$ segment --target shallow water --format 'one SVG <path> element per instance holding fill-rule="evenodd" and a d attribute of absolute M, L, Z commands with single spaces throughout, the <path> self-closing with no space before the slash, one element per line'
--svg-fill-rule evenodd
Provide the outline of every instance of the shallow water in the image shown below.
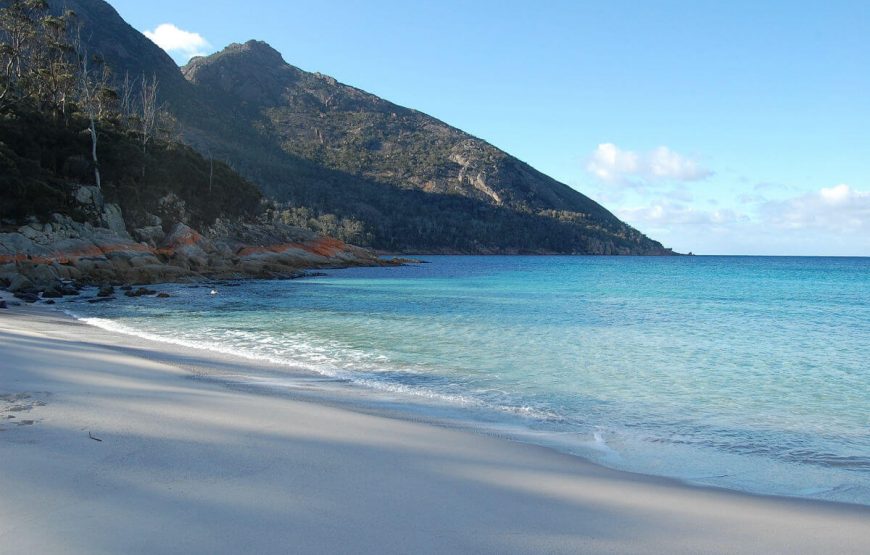
<path fill-rule="evenodd" d="M 452 417 L 572 452 L 614 467 L 736 489 L 870 504 L 870 258 L 706 257 L 643 258 L 629 257 L 423 257 L 432 263 L 398 268 L 349 269 L 306 280 L 240 282 L 239 287 L 218 287 L 218 295 L 209 295 L 209 288 L 180 285 L 163 286 L 174 298 L 122 300 L 99 304 L 71 303 L 64 307 L 93 324 L 121 327 L 127 332 L 301 368 L 384 392 L 399 400 L 450 413 Z M 251 377 L 281 388 L 281 372 Z"/>

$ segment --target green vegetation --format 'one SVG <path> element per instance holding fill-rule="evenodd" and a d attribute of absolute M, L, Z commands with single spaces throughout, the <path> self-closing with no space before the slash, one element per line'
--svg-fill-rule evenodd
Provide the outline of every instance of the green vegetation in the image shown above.
<path fill-rule="evenodd" d="M 73 198 L 79 184 L 98 185 L 107 201 L 121 205 L 128 227 L 144 226 L 148 212 L 163 217 L 166 226 L 179 217 L 178 206 L 170 206 L 164 199 L 181 199 L 187 223 L 196 226 L 211 224 L 217 217 L 249 217 L 259 212 L 261 192 L 222 163 L 206 160 L 192 149 L 171 139 L 172 119 L 164 116 L 156 102 L 157 79 L 125 79 L 118 88 L 110 86 L 110 71 L 99 57 L 92 56 L 78 40 L 75 14 L 51 15 L 45 2 L 37 0 L 16 0 L 0 8 L 0 67 L 6 69 L 0 77 L 0 222 L 15 226 L 34 216 L 43 221 L 56 212 L 82 219 Z"/>
<path fill-rule="evenodd" d="M 578 213 L 540 215 L 530 211 L 518 211 L 459 195 L 428 193 L 415 189 L 402 189 L 350 174 L 324 168 L 303 160 L 286 157 L 293 170 L 280 163 L 271 165 L 264 161 L 257 165 L 258 176 L 269 183 L 273 179 L 283 187 L 270 193 L 285 201 L 275 211 L 283 221 L 324 232 L 342 239 L 393 252 L 533 253 L 542 252 L 565 253 L 627 253 L 646 248 L 648 238 L 626 226 L 612 230 L 605 229 L 599 221 L 584 221 Z M 345 234 L 348 227 L 360 230 L 354 235 Z M 629 229 L 634 235 L 619 235 Z"/>

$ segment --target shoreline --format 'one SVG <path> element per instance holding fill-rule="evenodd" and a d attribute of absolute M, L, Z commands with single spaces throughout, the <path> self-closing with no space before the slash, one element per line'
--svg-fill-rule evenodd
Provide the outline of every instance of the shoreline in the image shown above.
<path fill-rule="evenodd" d="M 870 503 L 828 498 L 806 494 L 745 489 L 733 484 L 724 485 L 680 475 L 646 472 L 623 462 L 619 464 L 612 459 L 615 454 L 620 461 L 618 453 L 596 435 L 592 441 L 564 440 L 561 432 L 535 430 L 520 420 L 509 422 L 491 420 L 492 416 L 506 414 L 497 407 L 466 406 L 453 399 L 423 396 L 418 392 L 378 387 L 384 384 L 373 384 L 324 373 L 288 362 L 236 353 L 129 329 L 110 329 L 117 323 L 109 319 L 95 324 L 92 317 L 81 317 L 57 304 L 50 308 L 36 305 L 36 309 L 43 309 L 63 319 L 68 318 L 84 326 L 115 337 L 117 343 L 150 350 L 152 358 L 176 367 L 204 381 L 234 390 L 282 399 L 328 406 L 342 410 L 470 433 L 547 449 L 605 469 L 656 479 L 671 480 L 685 486 L 711 489 L 762 497 L 827 502 L 870 508 Z M 192 357 L 220 363 L 220 372 L 183 362 Z M 259 377 L 251 375 L 250 371 L 255 368 Z M 116 345 L 118 349 L 130 348 Z"/>
<path fill-rule="evenodd" d="M 149 342 L 95 328 L 41 307 L 23 306 L 0 312 L 0 360 L 11 361 L 0 377 L 0 418 L 0 443 L 4 471 L 0 476 L 0 543 L 14 552 L 221 551 L 257 550 L 286 551 L 290 539 L 302 542 L 296 551 L 352 550 L 526 552 L 534 551 L 707 552 L 862 552 L 870 542 L 870 506 L 750 494 L 613 470 L 546 447 L 404 419 L 398 419 L 304 399 L 227 386 L 197 374 L 196 367 L 232 373 L 233 364 L 214 353 Z M 195 505 L 198 513 L 172 521 L 179 507 Z M 239 519 L 251 525 L 230 538 L 224 537 Z M 258 514 L 275 527 L 255 524 Z"/>
<path fill-rule="evenodd" d="M 763 459 L 755 462 L 754 468 L 763 479 L 747 479 L 737 466 L 745 463 L 735 461 L 712 468 L 704 462 L 652 467 L 648 463 L 651 457 L 667 456 L 658 452 L 647 452 L 638 457 L 631 444 L 618 436 L 608 437 L 597 428 L 579 433 L 570 429 L 540 425 L 553 418 L 558 420 L 561 416 L 545 409 L 541 412 L 522 404 L 492 404 L 461 392 L 444 392 L 422 385 L 380 380 L 370 374 L 342 370 L 341 366 L 314 364 L 283 355 L 248 349 L 248 344 L 232 347 L 200 337 L 167 336 L 152 328 L 130 327 L 115 320 L 80 312 L 75 303 L 53 307 L 89 326 L 124 335 L 127 342 L 156 350 L 166 348 L 219 358 L 236 368 L 229 377 L 223 372 L 201 372 L 196 368 L 185 369 L 226 386 L 262 394 L 329 405 L 351 411 L 425 423 L 545 447 L 603 467 L 636 474 L 673 479 L 688 485 L 721 489 L 763 496 L 830 501 L 870 507 L 870 502 L 861 486 L 847 481 L 832 485 L 824 481 L 825 476 L 807 476 L 796 474 L 785 480 L 775 478 L 789 475 L 781 471 L 765 482 L 764 474 L 771 475 L 770 461 Z M 705 461 L 706 454 L 684 451 L 680 460 Z M 157 288 L 181 297 L 171 283 Z M 170 355 L 163 361 L 178 365 Z"/>

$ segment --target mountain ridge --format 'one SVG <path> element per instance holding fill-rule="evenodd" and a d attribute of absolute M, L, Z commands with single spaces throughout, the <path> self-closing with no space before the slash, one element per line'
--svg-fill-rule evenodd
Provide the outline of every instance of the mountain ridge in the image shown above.
<path fill-rule="evenodd" d="M 313 116 L 322 116 L 327 112 L 343 111 L 348 112 L 361 107 L 390 119 L 411 118 L 435 135 L 455 134 L 456 144 L 450 145 L 450 154 L 443 164 L 460 166 L 459 181 L 466 179 L 482 198 L 499 203 L 506 202 L 512 191 L 499 193 L 488 187 L 480 175 L 470 176 L 468 170 L 467 149 L 479 148 L 490 163 L 506 162 L 520 166 L 522 170 L 559 187 L 561 191 L 543 190 L 537 193 L 547 195 L 549 205 L 545 208 L 599 210 L 604 208 L 581 193 L 553 179 L 488 142 L 421 111 L 399 105 L 323 74 L 307 72 L 284 61 L 283 56 L 266 42 L 253 40 L 242 44 L 235 43 L 212 55 L 194 58 L 180 70 L 191 83 L 209 85 L 212 91 L 215 85 L 226 87 L 226 72 L 222 72 L 223 83 L 205 80 L 201 74 L 207 73 L 209 64 L 213 65 L 234 57 L 245 72 L 242 76 L 250 81 L 263 74 L 264 70 L 289 72 L 297 86 L 305 87 L 304 91 L 310 98 L 296 100 L 296 104 L 309 103 L 306 107 Z M 415 176 L 409 176 L 416 186 L 430 192 L 450 192 L 450 185 L 442 183 L 433 183 L 428 186 L 424 178 L 414 183 Z M 243 94 L 237 96 L 244 102 L 262 101 L 265 96 L 276 103 L 287 100 L 272 92 L 256 98 Z M 398 182 L 399 176 L 382 173 L 373 176 Z M 376 144 L 374 150 L 384 150 L 384 144 Z M 261 70 L 252 74 L 249 69 L 253 67 Z M 320 134 L 318 141 L 322 142 L 322 131 L 314 127 Z M 310 100 L 320 101 L 322 107 L 317 105 Z M 283 83 L 285 91 L 289 83 Z M 575 199 L 565 199 L 573 195 Z"/>
<path fill-rule="evenodd" d="M 66 5 L 78 12 L 88 12 L 85 21 L 100 21 L 89 30 L 95 50 L 106 51 L 105 58 L 117 75 L 134 71 L 159 76 L 162 99 L 181 124 L 183 139 L 205 156 L 225 161 L 280 205 L 283 216 L 298 224 L 333 221 L 362 231 L 348 238 L 356 243 L 394 252 L 467 252 L 611 254 L 674 254 L 621 221 L 603 206 L 489 143 L 422 112 L 396 104 L 322 74 L 307 72 L 284 61 L 282 54 L 263 41 L 238 42 L 210 56 L 196 57 L 179 69 L 162 50 L 132 28 L 103 0 L 50 0 L 56 6 Z"/>

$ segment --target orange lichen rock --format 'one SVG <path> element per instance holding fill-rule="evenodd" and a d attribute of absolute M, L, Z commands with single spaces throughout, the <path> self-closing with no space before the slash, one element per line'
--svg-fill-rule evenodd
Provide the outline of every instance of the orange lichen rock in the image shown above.
<path fill-rule="evenodd" d="M 330 258 L 347 249 L 347 244 L 337 239 L 326 237 L 320 237 L 314 240 L 302 243 L 297 242 L 285 243 L 263 246 L 255 246 L 245 247 L 239 250 L 236 254 L 241 257 L 268 253 L 281 254 L 293 249 L 301 250 L 324 257 Z"/>

